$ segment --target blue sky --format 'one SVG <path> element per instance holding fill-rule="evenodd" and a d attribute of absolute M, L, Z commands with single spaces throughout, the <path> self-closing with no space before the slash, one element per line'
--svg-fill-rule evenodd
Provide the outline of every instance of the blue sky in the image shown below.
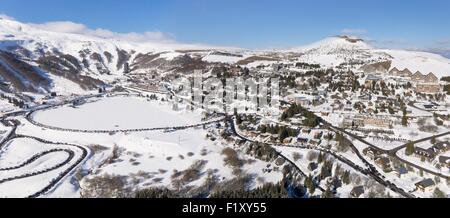
<path fill-rule="evenodd" d="M 25 23 L 45 23 L 51 21 L 70 21 L 83 24 L 92 29 L 103 28 L 116 32 L 142 32 L 149 31 L 166 33 L 179 42 L 237 46 L 248 48 L 264 48 L 297 46 L 316 41 L 328 36 L 340 34 L 358 35 L 369 40 L 376 46 L 383 47 L 450 49 L 450 1 L 444 0 L 323 0 L 310 1 L 290 0 L 126 0 L 38 0 L 0 0 L 0 14 L 5 14 Z"/>

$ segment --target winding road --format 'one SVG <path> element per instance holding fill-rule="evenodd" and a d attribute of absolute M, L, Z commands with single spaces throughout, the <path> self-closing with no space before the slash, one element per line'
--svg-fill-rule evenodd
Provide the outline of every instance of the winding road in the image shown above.
<path fill-rule="evenodd" d="M 27 197 L 30 198 L 35 198 L 40 197 L 58 186 L 66 177 L 70 175 L 85 161 L 86 161 L 91 151 L 82 146 L 68 143 L 51 141 L 33 136 L 16 134 L 16 130 L 22 124 L 17 120 L 13 118 L 17 116 L 24 116 L 28 122 L 36 126 L 59 131 L 72 132 L 93 133 L 100 134 L 104 133 L 133 132 L 156 131 L 176 131 L 200 127 L 225 121 L 226 117 L 225 116 L 212 120 L 203 122 L 198 124 L 181 126 L 137 129 L 115 130 L 92 130 L 94 131 L 85 130 L 67 129 L 49 126 L 37 122 L 32 119 L 32 114 L 42 110 L 47 110 L 55 107 L 59 107 L 71 103 L 80 99 L 86 99 L 98 97 L 98 95 L 90 95 L 62 103 L 43 107 L 37 107 L 29 110 L 19 111 L 7 114 L 0 118 L 0 121 L 6 126 L 11 127 L 11 130 L 4 136 L 0 142 L 0 151 L 7 144 L 13 140 L 19 138 L 25 138 L 37 141 L 44 144 L 53 145 L 57 147 L 34 155 L 16 166 L 13 166 L 0 168 L 0 172 L 11 171 L 21 169 L 46 156 L 54 153 L 61 152 L 67 153 L 68 157 L 64 161 L 53 166 L 39 171 L 22 174 L 0 180 L 0 185 L 4 183 L 40 175 L 62 168 L 73 162 L 70 166 L 62 172 L 59 173 L 57 177 L 52 179 L 50 183 L 37 192 Z M 76 155 L 75 150 L 81 153 L 80 157 L 74 161 Z M 63 146 L 70 147 L 66 149 L 58 148 L 58 146 Z"/>

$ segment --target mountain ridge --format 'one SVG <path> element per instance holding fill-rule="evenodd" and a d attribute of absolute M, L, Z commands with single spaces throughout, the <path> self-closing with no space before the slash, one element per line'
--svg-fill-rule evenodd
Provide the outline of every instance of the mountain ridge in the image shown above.
<path fill-rule="evenodd" d="M 440 77 L 448 75 L 450 71 L 450 60 L 439 55 L 423 52 L 418 52 L 373 48 L 362 39 L 346 36 L 338 36 L 330 37 L 312 44 L 285 50 L 263 51 L 224 47 L 193 44 L 144 42 L 140 43 L 121 40 L 107 39 L 79 34 L 54 32 L 38 29 L 30 25 L 2 18 L 0 22 L 0 81 L 11 84 L 12 90 L 43 93 L 62 88 L 54 81 L 55 77 L 62 78 L 79 86 L 85 90 L 92 90 L 120 79 L 130 72 L 141 73 L 173 71 L 174 72 L 186 72 L 198 69 L 208 70 L 217 65 L 241 65 L 247 67 L 254 67 L 262 64 L 298 62 L 315 63 L 327 68 L 334 67 L 342 67 L 350 69 L 357 69 L 362 65 L 375 62 L 392 61 L 392 67 L 403 68 L 408 68 L 412 71 L 433 72 Z"/>

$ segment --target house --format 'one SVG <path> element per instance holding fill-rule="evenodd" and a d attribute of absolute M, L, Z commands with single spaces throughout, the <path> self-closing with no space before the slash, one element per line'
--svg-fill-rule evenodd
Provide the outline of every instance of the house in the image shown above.
<path fill-rule="evenodd" d="M 364 195 L 364 187 L 362 186 L 357 186 L 355 187 L 351 190 L 350 195 L 355 198 L 359 198 L 363 193 Z"/>
<path fill-rule="evenodd" d="M 431 179 L 425 179 L 421 181 L 415 184 L 415 185 L 417 188 L 419 190 L 423 192 L 428 192 L 432 191 L 433 187 L 435 186 L 435 182 Z"/>
<path fill-rule="evenodd" d="M 297 137 L 297 142 L 302 143 L 308 143 L 308 138 L 304 138 L 300 137 L 298 139 Z"/>
<path fill-rule="evenodd" d="M 314 146 L 318 146 L 320 143 L 318 141 L 314 140 L 310 140 L 309 143 Z"/>
<path fill-rule="evenodd" d="M 342 187 L 342 183 L 340 179 L 336 177 L 327 177 L 326 180 L 326 184 L 331 190 L 335 190 L 341 187 Z"/>
<path fill-rule="evenodd" d="M 408 69 L 406 68 L 402 71 L 401 71 L 395 67 L 390 71 L 389 70 L 389 75 L 393 76 L 404 77 L 410 77 L 412 76 L 412 72 Z"/>
<path fill-rule="evenodd" d="M 290 137 L 288 138 L 287 138 L 283 140 L 283 144 L 290 144 L 292 142 L 292 138 Z"/>
<path fill-rule="evenodd" d="M 419 82 L 423 81 L 424 77 L 424 76 L 421 72 L 417 71 L 416 73 L 412 75 L 411 80 L 415 82 Z"/>
<path fill-rule="evenodd" d="M 429 74 L 425 75 L 424 76 L 421 72 L 417 71 L 416 73 L 412 75 L 411 80 L 416 83 L 415 87 L 415 91 L 419 93 L 431 94 L 435 94 L 440 93 L 442 88 L 439 84 L 439 80 L 437 76 L 430 72 Z"/>
<path fill-rule="evenodd" d="M 307 128 L 305 128 L 301 130 L 302 133 L 307 134 L 311 133 L 311 129 Z"/>
<path fill-rule="evenodd" d="M 389 119 L 374 117 L 356 116 L 351 120 L 353 121 L 344 121 L 347 122 L 352 122 L 352 126 L 354 127 L 373 126 L 381 128 L 390 128 L 392 124 L 392 121 Z"/>
<path fill-rule="evenodd" d="M 399 71 L 395 66 L 390 72 L 389 70 L 389 74 L 393 76 L 398 76 L 399 75 L 401 71 Z"/>
<path fill-rule="evenodd" d="M 407 68 L 406 68 L 398 74 L 398 76 L 403 77 L 410 77 L 412 76 L 412 72 Z"/>
<path fill-rule="evenodd" d="M 369 147 L 363 150 L 363 154 L 367 155 L 370 159 L 374 160 L 378 158 L 382 153 L 379 151 L 371 147 Z"/>
<path fill-rule="evenodd" d="M 446 142 L 441 142 L 437 143 L 432 147 L 435 152 L 438 153 L 443 153 L 449 150 L 450 150 L 450 142 L 448 141 L 444 141 Z"/>
<path fill-rule="evenodd" d="M 401 167 L 397 167 L 395 170 L 395 174 L 400 178 L 404 175 L 408 173 L 408 170 L 403 166 L 399 166 Z"/>
<path fill-rule="evenodd" d="M 329 116 L 330 113 L 328 112 L 321 112 L 321 116 L 326 116 L 324 117 Z"/>
<path fill-rule="evenodd" d="M 321 139 L 323 135 L 323 132 L 322 131 L 318 131 L 314 133 L 314 139 Z"/>
<path fill-rule="evenodd" d="M 388 172 L 392 171 L 390 159 L 389 161 L 389 158 L 385 157 L 380 157 L 375 160 L 376 165 L 377 165 L 381 168 L 382 168 L 384 172 Z"/>
<path fill-rule="evenodd" d="M 314 162 L 312 162 L 308 164 L 308 170 L 313 171 L 317 169 L 318 168 L 318 164 Z"/>
<path fill-rule="evenodd" d="M 431 72 L 430 73 L 423 77 L 423 82 L 426 83 L 438 83 L 439 81 L 438 77 L 436 76 Z"/>
<path fill-rule="evenodd" d="M 439 156 L 439 164 L 444 167 L 450 168 L 450 157 L 446 156 Z"/>
<path fill-rule="evenodd" d="M 436 83 L 437 84 L 423 83 L 418 83 L 420 84 L 416 84 L 415 89 L 416 92 L 418 93 L 433 94 L 437 94 L 441 92 L 442 90 L 442 89 L 441 85 Z"/>
<path fill-rule="evenodd" d="M 416 147 L 415 150 L 415 154 L 420 157 L 424 157 L 429 160 L 433 160 L 437 155 L 445 152 L 450 150 L 450 143 L 449 141 L 445 141 L 443 142 L 439 142 L 430 147 L 426 149 L 420 147 Z"/>
<path fill-rule="evenodd" d="M 435 158 L 436 157 L 436 153 L 431 148 L 425 149 L 420 147 L 416 147 L 414 150 L 414 152 L 417 156 L 427 158 L 425 159 L 431 160 Z"/>

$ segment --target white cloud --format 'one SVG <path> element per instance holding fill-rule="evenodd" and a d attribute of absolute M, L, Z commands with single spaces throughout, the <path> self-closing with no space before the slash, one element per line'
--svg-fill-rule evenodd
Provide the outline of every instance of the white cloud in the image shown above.
<path fill-rule="evenodd" d="M 2 13 L 0 13 L 0 19 L 12 20 L 16 20 L 14 18 Z"/>
<path fill-rule="evenodd" d="M 87 35 L 92 36 L 109 39 L 114 39 L 130 41 L 137 42 L 175 42 L 174 37 L 169 34 L 157 31 L 153 32 L 149 31 L 141 33 L 134 32 L 126 33 L 120 33 L 111 31 L 111 30 L 99 28 L 95 29 L 92 29 L 83 24 L 71 22 L 72 21 L 57 21 L 55 22 L 48 22 L 40 24 L 31 23 L 27 24 L 35 28 L 48 31 L 55 32 L 67 33 Z"/>
<path fill-rule="evenodd" d="M 365 29 L 357 29 L 348 28 L 341 30 L 342 35 L 343 34 L 358 35 L 364 35 L 368 33 L 369 32 Z"/>

